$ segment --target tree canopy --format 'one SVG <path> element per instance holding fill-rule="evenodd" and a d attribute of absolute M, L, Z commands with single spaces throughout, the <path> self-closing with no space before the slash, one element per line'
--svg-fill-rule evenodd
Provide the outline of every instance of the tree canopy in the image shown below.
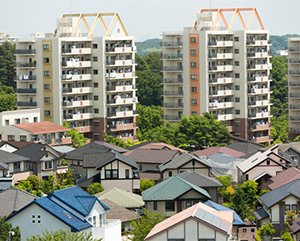
<path fill-rule="evenodd" d="M 8 86 L 13 87 L 15 86 L 14 78 L 15 76 L 15 70 L 14 70 L 16 59 L 14 55 L 15 45 L 8 42 L 3 42 L 5 43 L 0 44 L 0 85 Z"/>
<path fill-rule="evenodd" d="M 104 191 L 104 188 L 102 184 L 100 183 L 94 183 L 90 184 L 87 188 L 87 192 L 91 195 L 93 195 L 100 192 Z"/>
<path fill-rule="evenodd" d="M 140 179 L 140 192 L 142 192 L 147 189 L 155 185 L 155 184 L 154 180 L 146 179 Z"/>
<path fill-rule="evenodd" d="M 78 134 L 78 130 L 74 128 L 71 128 L 71 130 L 67 132 L 67 136 L 71 137 L 72 139 L 72 147 L 77 148 L 82 146 L 85 145 L 88 139 L 89 138 L 85 138 L 83 134 L 79 133 Z M 70 124 L 65 121 L 64 120 L 63 125 L 64 127 L 70 128 Z"/>
<path fill-rule="evenodd" d="M 11 223 L 6 222 L 6 217 L 2 217 L 1 219 L 0 217 L 0 240 L 8 240 L 9 236 L 9 232 L 14 232 L 14 235 L 11 235 L 11 241 L 21 241 L 20 234 L 20 232 L 19 227 L 15 227 L 13 228 Z"/>

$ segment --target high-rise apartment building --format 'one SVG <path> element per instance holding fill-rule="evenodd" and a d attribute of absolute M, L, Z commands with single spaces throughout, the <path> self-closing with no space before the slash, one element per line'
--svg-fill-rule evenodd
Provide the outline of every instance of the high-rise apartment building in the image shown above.
<path fill-rule="evenodd" d="M 136 50 L 133 36 L 129 36 L 118 14 L 114 13 L 99 13 L 97 14 L 64 14 L 57 22 L 57 27 L 53 34 L 36 34 L 33 38 L 18 39 L 16 45 L 16 66 L 17 76 L 16 81 L 17 105 L 18 109 L 35 108 L 41 108 L 41 121 L 51 121 L 61 125 L 65 121 L 89 138 L 101 140 L 103 131 L 115 137 L 135 139 L 136 133 L 136 105 L 137 101 L 135 83 L 135 54 Z M 106 17 L 111 17 L 112 19 L 109 25 L 105 23 Z M 88 24 L 91 17 L 93 18 L 92 24 Z M 103 36 L 100 31 L 104 30 Z"/>
<path fill-rule="evenodd" d="M 270 49 L 269 32 L 264 28 L 256 9 L 216 9 L 202 10 L 197 14 L 197 18 L 193 27 L 188 27 L 179 32 L 163 32 L 163 41 L 164 109 L 164 120 L 172 122 L 181 120 L 181 116 L 200 115 L 205 112 L 215 114 L 217 120 L 225 121 L 230 131 L 236 136 L 260 143 L 270 143 L 270 71 L 272 67 L 270 63 Z M 257 30 L 249 30 L 250 23 L 255 16 L 261 29 Z M 252 11 L 248 23 L 243 22 L 242 11 Z M 233 22 L 239 18 L 242 29 L 238 30 L 232 30 Z M 226 21 L 225 14 L 232 12 L 233 16 L 230 23 Z M 222 20 L 225 26 L 220 26 Z"/>
<path fill-rule="evenodd" d="M 300 38 L 289 38 L 288 41 L 288 93 L 289 115 L 289 130 L 290 138 L 293 139 L 299 135 L 300 135 Z"/>

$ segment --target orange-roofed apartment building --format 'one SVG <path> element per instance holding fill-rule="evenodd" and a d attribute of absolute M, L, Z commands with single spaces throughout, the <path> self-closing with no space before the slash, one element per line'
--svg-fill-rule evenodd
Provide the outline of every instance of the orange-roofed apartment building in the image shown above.
<path fill-rule="evenodd" d="M 135 79 L 135 56 L 136 50 L 134 37 L 129 35 L 117 13 L 83 13 L 81 14 L 63 14 L 61 18 L 57 19 L 57 26 L 54 33 L 36 34 L 29 38 L 18 38 L 16 42 L 16 83 L 17 105 L 18 109 L 41 108 L 41 121 L 49 121 L 62 125 L 64 121 L 90 139 L 101 140 L 105 132 L 115 137 L 136 139 L 136 105 L 137 101 Z"/>
<path fill-rule="evenodd" d="M 179 121 L 182 115 L 186 116 L 195 115 L 199 116 L 206 112 L 213 114 L 217 120 L 224 121 L 233 135 L 259 143 L 270 143 L 270 92 L 270 71 L 272 67 L 270 60 L 271 55 L 270 48 L 269 31 L 265 30 L 257 11 L 255 8 L 243 9 L 208 9 L 200 10 L 193 27 L 186 27 L 183 31 L 163 32 L 163 78 L 164 90 L 163 94 L 164 102 L 164 120 L 172 122 Z M 250 12 L 249 20 L 243 17 L 244 12 Z M 234 29 L 236 25 L 243 25 L 238 31 Z M 226 20 L 227 15 L 231 14 L 232 19 Z M 259 26 L 254 30 L 250 30 L 255 24 Z"/>

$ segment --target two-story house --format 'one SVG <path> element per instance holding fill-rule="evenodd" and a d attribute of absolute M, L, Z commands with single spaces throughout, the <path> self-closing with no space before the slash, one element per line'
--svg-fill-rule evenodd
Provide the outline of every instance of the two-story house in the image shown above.
<path fill-rule="evenodd" d="M 93 239 L 103 239 L 103 241 L 121 241 L 121 224 L 120 220 L 108 220 L 106 217 L 106 212 L 109 208 L 95 197 L 88 194 L 76 186 L 71 187 L 55 191 L 48 196 L 37 198 L 14 214 L 6 220 L 14 226 L 19 226 L 21 234 L 21 240 L 24 241 L 34 235 L 42 235 L 45 230 L 49 231 L 68 230 L 72 232 L 87 233 L 92 233 Z"/>

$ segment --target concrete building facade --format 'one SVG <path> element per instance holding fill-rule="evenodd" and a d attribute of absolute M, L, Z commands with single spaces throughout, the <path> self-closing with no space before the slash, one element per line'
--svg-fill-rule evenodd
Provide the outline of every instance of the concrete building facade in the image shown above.
<path fill-rule="evenodd" d="M 129 36 L 120 18 L 118 13 L 98 14 L 64 14 L 57 22 L 57 27 L 53 34 L 37 35 L 31 38 L 18 39 L 16 45 L 16 61 L 17 105 L 18 109 L 41 108 L 41 121 L 50 121 L 62 125 L 64 120 L 90 139 L 103 139 L 103 131 L 115 137 L 135 139 L 136 133 L 136 105 L 137 101 L 135 83 L 135 54 L 136 50 L 133 36 Z M 102 24 L 105 31 L 104 36 L 97 36 L 95 29 L 97 24 Z M 114 17 L 109 25 L 105 24 L 104 17 Z M 86 20 L 91 17 L 95 19 L 91 27 Z M 88 31 L 83 31 L 85 26 Z"/>
<path fill-rule="evenodd" d="M 270 143 L 270 104 L 270 80 L 271 82 L 270 71 L 272 67 L 270 63 L 270 47 L 269 32 L 263 27 L 256 9 L 222 9 L 202 10 L 197 14 L 197 18 L 193 27 L 186 27 L 183 31 L 163 33 L 163 42 L 164 106 L 164 121 L 179 121 L 182 115 L 188 116 L 193 115 L 202 115 L 205 111 L 215 115 L 218 120 L 225 121 L 229 129 L 235 136 L 261 143 Z M 251 18 L 246 26 L 243 20 L 244 30 L 231 30 L 235 17 L 239 15 L 242 21 L 241 11 L 252 11 Z M 260 22 L 261 30 L 249 30 L 249 25 L 254 14 Z M 233 12 L 234 16 L 230 24 L 226 22 L 223 12 Z M 223 19 L 225 27 L 220 26 Z"/>

